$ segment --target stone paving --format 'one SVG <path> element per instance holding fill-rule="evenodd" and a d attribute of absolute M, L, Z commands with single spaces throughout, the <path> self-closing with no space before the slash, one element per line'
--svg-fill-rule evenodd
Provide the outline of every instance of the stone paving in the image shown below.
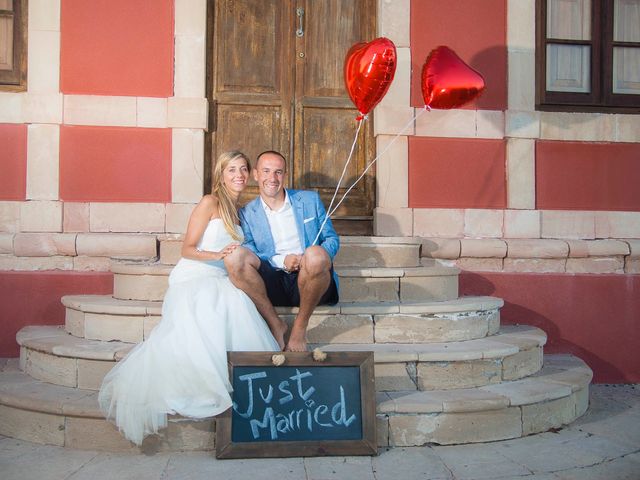
<path fill-rule="evenodd" d="M 367 480 L 479 480 L 483 479 L 500 480 L 516 479 L 535 480 L 640 480 L 640 385 L 592 385 L 591 390 L 591 405 L 589 411 L 569 427 L 523 438 L 499 442 L 453 446 L 428 446 L 407 448 L 381 449 L 377 457 L 352 457 L 216 460 L 212 453 L 183 453 L 159 454 L 150 456 L 102 453 L 39 445 L 0 436 L 0 477 L 4 480 L 112 480 L 242 479 L 262 480 L 326 480 L 330 479 Z"/>

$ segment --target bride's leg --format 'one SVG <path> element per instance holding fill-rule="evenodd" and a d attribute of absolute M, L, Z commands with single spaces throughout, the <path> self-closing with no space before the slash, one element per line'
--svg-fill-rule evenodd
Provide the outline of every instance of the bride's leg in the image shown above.
<path fill-rule="evenodd" d="M 264 318 L 281 349 L 285 348 L 284 337 L 287 330 L 287 326 L 285 322 L 279 318 L 276 311 L 268 297 L 264 282 L 258 271 L 260 264 L 260 260 L 254 253 L 243 247 L 238 247 L 229 255 L 224 258 L 224 262 L 228 272 L 230 279 L 234 286 L 245 292 L 253 302 L 259 312 Z"/>

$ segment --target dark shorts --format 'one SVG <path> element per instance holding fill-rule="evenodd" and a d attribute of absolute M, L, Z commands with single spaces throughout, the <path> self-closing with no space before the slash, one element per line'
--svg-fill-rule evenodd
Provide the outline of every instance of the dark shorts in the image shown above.
<path fill-rule="evenodd" d="M 298 272 L 288 273 L 280 269 L 276 269 L 267 261 L 261 260 L 259 272 L 265 284 L 268 296 L 274 306 L 299 306 L 300 300 L 300 295 L 297 282 L 298 276 Z M 328 288 L 321 298 L 319 304 L 335 305 L 339 299 L 337 286 L 333 274 L 333 266 L 331 269 L 331 281 Z"/>

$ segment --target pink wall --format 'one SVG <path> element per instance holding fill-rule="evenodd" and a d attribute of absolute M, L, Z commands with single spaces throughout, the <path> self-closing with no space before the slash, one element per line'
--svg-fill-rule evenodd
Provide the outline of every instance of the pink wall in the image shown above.
<path fill-rule="evenodd" d="M 506 208 L 505 152 L 505 140 L 409 137 L 409 208 Z"/>
<path fill-rule="evenodd" d="M 470 103 L 466 108 L 496 110 L 505 110 L 507 103 L 507 53 L 506 46 L 507 0 L 411 0 L 411 21 L 410 32 L 412 63 L 412 76 L 411 105 L 416 106 L 424 106 L 420 83 L 422 68 L 430 51 L 440 45 L 445 45 L 451 48 L 469 65 L 481 73 L 485 80 L 486 88 L 482 96 L 474 102 Z"/>
<path fill-rule="evenodd" d="M 514 273 L 463 272 L 460 277 L 460 295 L 489 295 L 504 298 L 505 302 L 501 315 L 503 324 L 524 324 L 536 326 L 546 331 L 549 338 L 545 353 L 572 353 L 585 360 L 594 371 L 594 381 L 598 383 L 640 383 L 640 275 L 589 275 Z"/>
<path fill-rule="evenodd" d="M 68 94 L 116 95 L 156 97 L 173 97 L 174 0 L 62 0 L 61 5 L 61 46 L 60 81 L 62 93 Z"/>
<path fill-rule="evenodd" d="M 538 209 L 640 211 L 640 144 L 624 143 L 600 143 L 557 141 L 536 141 L 536 201 Z"/>
<path fill-rule="evenodd" d="M 24 200 L 26 197 L 26 173 L 27 151 L 27 125 L 15 124 L 0 124 L 0 200 Z"/>
<path fill-rule="evenodd" d="M 0 357 L 15 357 L 19 355 L 19 348 L 15 340 L 15 335 L 25 325 L 63 325 L 65 320 L 65 309 L 59 299 L 64 295 L 79 294 L 112 294 L 113 277 L 111 273 L 87 272 L 60 272 L 56 271 L 36 272 L 20 272 L 6 271 L 0 273 Z"/>
<path fill-rule="evenodd" d="M 69 201 L 142 202 L 171 202 L 171 129 L 154 129 L 107 127 L 62 126 L 60 133 L 60 196 L 62 200 Z"/>

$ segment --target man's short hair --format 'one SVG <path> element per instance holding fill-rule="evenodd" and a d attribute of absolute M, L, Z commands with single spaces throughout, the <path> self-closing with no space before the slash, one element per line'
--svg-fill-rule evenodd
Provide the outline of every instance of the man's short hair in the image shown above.
<path fill-rule="evenodd" d="M 285 171 L 286 169 L 286 163 L 287 165 L 286 159 L 283 154 L 277 151 L 273 150 L 266 150 L 257 155 L 256 160 L 256 165 L 257 167 L 259 161 L 262 156 L 267 154 L 271 154 L 281 157 L 285 164 Z"/>

